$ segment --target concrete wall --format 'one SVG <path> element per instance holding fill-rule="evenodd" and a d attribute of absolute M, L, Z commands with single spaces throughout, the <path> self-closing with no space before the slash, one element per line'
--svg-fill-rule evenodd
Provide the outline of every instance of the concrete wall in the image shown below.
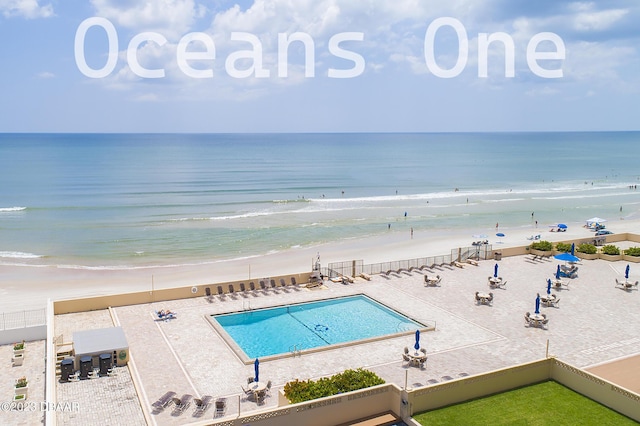
<path fill-rule="evenodd" d="M 344 394 L 314 400 L 302 403 L 288 405 L 275 409 L 238 417 L 234 419 L 227 418 L 218 422 L 204 421 L 192 425 L 213 425 L 236 426 L 252 425 L 269 426 L 295 425 L 316 426 L 338 425 L 352 421 L 356 418 L 362 418 L 390 411 L 400 413 L 401 389 L 393 384 L 384 384 Z"/>
<path fill-rule="evenodd" d="M 198 422 L 197 425 L 210 425 L 240 426 L 249 424 L 259 426 L 279 426 L 285 424 L 313 426 L 336 425 L 388 411 L 405 418 L 424 411 L 431 410 L 474 399 L 549 380 L 553 380 L 577 392 L 635 420 L 640 422 L 640 396 L 577 368 L 552 358 L 537 361 L 474 376 L 458 379 L 432 386 L 410 389 L 405 392 L 393 384 L 380 385 L 346 394 L 329 397 L 298 404 L 282 405 L 278 408 L 231 419 Z M 279 394 L 279 403 L 286 404 L 286 400 Z M 408 404 L 402 403 L 404 398 Z"/>
<path fill-rule="evenodd" d="M 526 385 L 542 382 L 548 380 L 550 369 L 547 359 L 524 364 L 479 375 L 450 381 L 437 385 L 420 388 L 408 392 L 410 410 L 411 414 L 422 412 L 505 391 Z"/>
<path fill-rule="evenodd" d="M 636 394 L 605 380 L 599 378 L 589 373 L 557 360 L 553 359 L 551 363 L 551 378 L 569 388 L 608 407 L 633 419 L 640 422 L 640 395 Z"/>
<path fill-rule="evenodd" d="M 38 326 L 33 326 L 21 328 L 2 330 L 0 332 L 0 345 L 5 345 L 20 342 L 23 340 L 26 342 L 40 340 L 45 340 L 47 336 L 47 325 L 40 325 Z"/>
<path fill-rule="evenodd" d="M 265 278 L 212 284 L 204 284 L 191 286 L 130 293 L 99 296 L 84 298 L 62 300 L 54 302 L 54 310 L 56 315 L 61 314 L 105 309 L 113 307 L 141 304 L 199 297 L 206 297 L 206 288 L 209 288 L 213 295 L 217 294 L 217 289 L 219 285 L 225 294 L 231 291 L 241 292 L 241 284 L 244 284 L 246 290 L 250 290 L 249 284 L 252 280 L 259 289 L 259 281 Z M 300 273 L 268 278 L 269 281 L 274 280 L 279 287 L 281 278 L 287 285 L 291 285 L 291 277 L 295 279 L 296 283 L 308 283 L 310 273 Z"/>

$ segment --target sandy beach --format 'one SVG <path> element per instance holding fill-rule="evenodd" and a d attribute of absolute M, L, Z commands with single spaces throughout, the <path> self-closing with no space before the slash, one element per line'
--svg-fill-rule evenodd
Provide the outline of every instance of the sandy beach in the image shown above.
<path fill-rule="evenodd" d="M 470 246 L 475 239 L 472 235 L 485 234 L 495 249 L 528 245 L 530 236 L 540 234 L 542 240 L 556 241 L 587 238 L 594 235 L 580 223 L 568 223 L 568 230 L 562 233 L 550 232 L 549 224 L 541 224 L 537 227 L 498 228 L 506 236 L 502 238 L 495 237 L 495 228 L 432 231 L 427 233 L 415 232 L 412 238 L 409 228 L 373 238 L 351 240 L 310 247 L 302 247 L 267 255 L 237 260 L 232 260 L 182 266 L 162 266 L 133 269 L 101 269 L 97 270 L 48 267 L 0 266 L 0 280 L 3 284 L 0 294 L 0 313 L 44 308 L 48 299 L 54 300 L 149 290 L 196 285 L 309 271 L 319 252 L 323 267 L 332 262 L 362 260 L 366 264 L 448 254 L 451 249 Z M 615 233 L 627 232 L 640 233 L 640 220 L 611 220 L 606 223 L 608 229 Z M 620 243 L 620 248 L 626 248 L 626 243 Z"/>

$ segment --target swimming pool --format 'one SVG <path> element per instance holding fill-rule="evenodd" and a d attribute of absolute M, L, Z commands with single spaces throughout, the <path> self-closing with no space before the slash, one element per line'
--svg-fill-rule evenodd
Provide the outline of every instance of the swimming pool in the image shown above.
<path fill-rule="evenodd" d="M 230 338 L 226 342 L 246 361 L 254 359 L 280 355 L 289 355 L 293 352 L 332 347 L 336 345 L 358 343 L 392 335 L 413 333 L 417 329 L 424 329 L 428 326 L 407 317 L 364 295 L 358 295 L 271 308 L 211 316 L 214 327 Z"/>

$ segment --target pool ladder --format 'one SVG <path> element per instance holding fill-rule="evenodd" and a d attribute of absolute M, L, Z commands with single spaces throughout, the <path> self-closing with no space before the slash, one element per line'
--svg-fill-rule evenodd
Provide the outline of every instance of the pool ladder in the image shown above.
<path fill-rule="evenodd" d="M 298 347 L 300 346 L 296 344 L 289 347 L 289 351 L 291 352 L 293 357 L 298 356 L 299 356 L 300 358 L 301 354 L 302 347 Z"/>

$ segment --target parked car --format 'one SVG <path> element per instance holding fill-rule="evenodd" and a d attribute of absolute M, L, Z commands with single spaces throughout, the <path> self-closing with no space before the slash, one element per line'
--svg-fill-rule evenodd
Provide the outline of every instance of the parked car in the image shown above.
<path fill-rule="evenodd" d="M 609 235 L 614 233 L 608 230 L 600 230 L 595 233 L 596 236 Z"/>

